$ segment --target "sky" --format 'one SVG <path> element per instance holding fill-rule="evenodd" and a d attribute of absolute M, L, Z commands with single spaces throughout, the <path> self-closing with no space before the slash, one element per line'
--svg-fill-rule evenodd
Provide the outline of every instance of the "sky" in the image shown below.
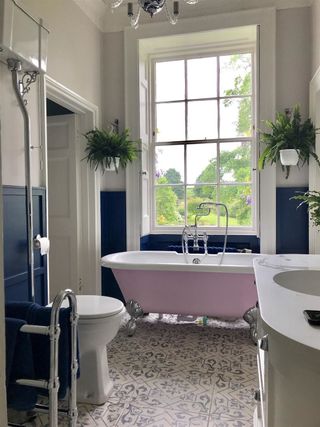
<path fill-rule="evenodd" d="M 160 142 L 184 140 L 186 136 L 185 109 L 185 95 L 190 99 L 197 99 L 188 103 L 188 114 L 187 125 L 188 139 L 195 139 L 200 140 L 222 138 L 236 138 L 240 136 L 237 129 L 239 98 L 234 98 L 227 104 L 223 99 L 219 102 L 215 99 L 202 99 L 204 98 L 217 97 L 218 93 L 225 97 L 227 89 L 232 89 L 236 77 L 243 74 L 247 71 L 236 66 L 230 66 L 230 56 L 223 56 L 219 58 L 220 66 L 220 75 L 218 71 L 217 57 L 201 58 L 187 60 L 186 71 L 184 60 L 160 62 L 156 64 L 156 94 L 157 110 L 156 141 Z M 217 146 L 213 143 L 195 144 L 187 147 L 187 183 L 192 185 L 211 159 L 216 157 Z M 156 172 L 164 172 L 170 168 L 175 168 L 184 178 L 183 146 L 156 146 L 157 159 Z M 221 145 L 221 149 L 229 151 L 239 147 L 240 142 L 230 142 Z M 185 84 L 185 74 L 187 74 L 187 84 Z M 220 136 L 218 129 L 220 121 Z"/>

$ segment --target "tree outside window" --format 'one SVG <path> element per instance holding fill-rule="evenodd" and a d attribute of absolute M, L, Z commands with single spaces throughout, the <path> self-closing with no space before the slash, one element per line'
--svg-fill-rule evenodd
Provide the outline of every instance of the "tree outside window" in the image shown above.
<path fill-rule="evenodd" d="M 197 206 L 203 201 L 219 201 L 225 203 L 229 210 L 230 226 L 243 227 L 252 227 L 254 197 L 252 189 L 252 115 L 253 107 L 252 84 L 252 53 L 236 53 L 230 55 L 196 58 L 156 63 L 156 86 L 155 119 L 157 127 L 155 145 L 155 214 L 157 226 L 176 226 L 194 223 Z M 224 210 L 216 212 L 212 211 L 209 216 L 200 218 L 200 226 L 223 226 L 225 223 Z M 165 83 L 170 77 L 165 73 L 170 73 L 171 88 L 169 91 Z"/>

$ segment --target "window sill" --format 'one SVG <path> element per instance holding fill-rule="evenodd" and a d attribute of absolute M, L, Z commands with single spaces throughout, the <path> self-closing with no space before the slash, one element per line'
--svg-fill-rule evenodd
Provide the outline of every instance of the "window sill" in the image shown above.
<path fill-rule="evenodd" d="M 258 236 L 257 230 L 250 228 L 245 228 L 247 229 L 241 228 L 229 227 L 227 234 L 233 236 L 237 235 L 244 236 Z M 182 234 L 184 227 L 166 228 L 161 228 L 152 228 L 149 234 L 168 235 L 173 235 Z M 198 230 L 200 232 L 206 232 L 210 236 L 214 235 L 218 235 L 225 236 L 225 228 L 213 229 L 206 227 L 200 227 L 199 225 Z"/>

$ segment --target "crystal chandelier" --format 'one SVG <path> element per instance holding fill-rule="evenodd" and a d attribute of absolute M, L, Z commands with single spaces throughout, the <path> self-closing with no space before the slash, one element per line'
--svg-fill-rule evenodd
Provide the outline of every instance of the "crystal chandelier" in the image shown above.
<path fill-rule="evenodd" d="M 128 16 L 132 27 L 136 28 L 138 27 L 141 10 L 142 10 L 150 14 L 151 18 L 155 14 L 159 12 L 164 8 L 168 19 L 171 24 L 176 24 L 178 20 L 179 12 L 179 1 L 171 1 L 172 5 L 171 9 L 167 4 L 167 0 L 137 0 L 137 8 L 134 12 L 134 6 L 133 2 L 128 2 L 127 9 Z M 114 9 L 118 7 L 122 4 L 124 0 L 111 0 L 111 8 Z M 198 3 L 198 0 L 183 0 L 188 4 L 194 4 Z"/>

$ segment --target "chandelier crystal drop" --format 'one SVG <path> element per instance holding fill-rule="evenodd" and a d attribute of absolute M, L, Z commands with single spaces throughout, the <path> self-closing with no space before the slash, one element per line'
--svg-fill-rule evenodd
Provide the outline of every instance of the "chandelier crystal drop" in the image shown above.
<path fill-rule="evenodd" d="M 138 28 L 140 15 L 142 10 L 150 14 L 151 17 L 159 12 L 163 9 L 165 9 L 166 15 L 169 22 L 173 25 L 177 23 L 179 14 L 179 1 L 167 0 L 136 0 L 136 4 L 134 7 L 134 2 L 128 2 L 127 7 L 127 13 L 130 20 L 130 23 L 133 28 Z M 118 7 L 122 4 L 124 0 L 111 0 L 111 8 L 114 9 Z M 188 4 L 192 5 L 198 3 L 199 0 L 183 0 Z M 171 2 L 171 6 L 167 5 Z"/>

